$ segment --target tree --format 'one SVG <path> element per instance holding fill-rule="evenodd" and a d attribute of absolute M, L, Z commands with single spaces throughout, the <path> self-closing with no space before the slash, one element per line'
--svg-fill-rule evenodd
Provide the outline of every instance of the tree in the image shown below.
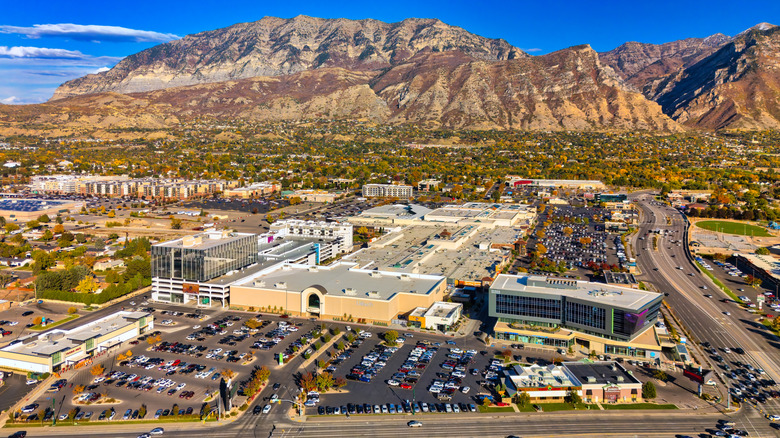
<path fill-rule="evenodd" d="M 266 220 L 268 224 L 272 224 L 275 220 L 274 216 L 270 214 L 267 214 L 266 216 Z"/>
<path fill-rule="evenodd" d="M 139 409 L 139 418 L 141 418 L 141 419 L 145 417 L 147 413 L 147 408 L 145 404 L 142 404 L 140 408 Z"/>
<path fill-rule="evenodd" d="M 570 389 L 566 397 L 567 402 L 573 406 L 577 407 L 577 405 L 582 403 L 582 399 L 578 392 L 574 389 Z"/>
<path fill-rule="evenodd" d="M 35 325 L 39 325 L 42 324 L 43 320 L 43 317 L 39 316 L 33 320 L 33 322 Z"/>
<path fill-rule="evenodd" d="M 236 373 L 232 370 L 228 368 L 226 368 L 221 371 L 222 376 L 226 378 L 228 380 L 232 380 L 236 375 Z"/>
<path fill-rule="evenodd" d="M 5 288 L 7 284 L 11 282 L 14 278 L 14 276 L 10 273 L 3 271 L 4 272 L 0 272 L 0 288 Z"/>
<path fill-rule="evenodd" d="M 67 312 L 72 315 L 73 314 L 77 313 L 77 311 L 76 307 L 72 307 L 72 306 L 68 308 Z"/>
<path fill-rule="evenodd" d="M 747 275 L 745 279 L 746 284 L 754 288 L 761 285 L 763 281 L 759 278 L 752 275 Z"/>
<path fill-rule="evenodd" d="M 543 255 L 547 253 L 547 249 L 543 244 L 539 243 L 537 243 L 536 246 L 536 252 L 539 256 Z"/>
<path fill-rule="evenodd" d="M 41 240 L 45 242 L 49 242 L 49 241 L 53 240 L 54 236 L 51 230 L 47 229 L 47 231 L 46 229 L 41 237 Z"/>
<path fill-rule="evenodd" d="M 175 218 L 171 217 L 171 221 L 170 226 L 171 229 L 178 230 L 182 228 L 182 220 L 180 219 Z"/>
<path fill-rule="evenodd" d="M 655 386 L 652 381 L 647 381 L 642 385 L 642 389 L 643 397 L 646 399 L 654 399 L 656 396 L 656 390 Z"/>
<path fill-rule="evenodd" d="M 490 398 L 486 397 L 484 397 L 482 401 L 482 405 L 484 408 L 488 408 L 491 404 L 491 402 Z"/>
<path fill-rule="evenodd" d="M 14 223 L 8 223 L 4 226 L 6 231 L 6 232 L 10 233 L 14 231 L 16 231 L 20 229 L 19 225 L 18 225 Z"/>
<path fill-rule="evenodd" d="M 98 284 L 93 276 L 87 276 L 81 280 L 75 288 L 76 292 L 88 294 L 89 293 L 94 293 L 99 288 L 99 284 Z"/>
<path fill-rule="evenodd" d="M 346 386 L 347 382 L 345 378 L 343 377 L 337 377 L 334 381 L 334 386 L 338 389 L 340 389 Z"/>
<path fill-rule="evenodd" d="M 110 210 L 107 216 L 109 218 L 115 218 L 116 216 L 115 210 L 111 210 L 111 212 Z"/>
<path fill-rule="evenodd" d="M 520 391 L 515 397 L 515 403 L 520 407 L 524 407 L 530 404 L 531 400 L 530 396 L 527 392 L 523 391 Z"/>
<path fill-rule="evenodd" d="M 659 369 L 657 369 L 653 371 L 653 377 L 661 381 L 666 381 L 668 378 L 668 374 L 663 371 Z"/>
<path fill-rule="evenodd" d="M 39 216 L 37 220 L 41 223 L 48 223 L 51 221 L 48 215 L 44 214 L 40 216 Z"/>
<path fill-rule="evenodd" d="M 772 321 L 772 328 L 775 330 L 780 330 L 780 316 L 776 316 Z"/>
<path fill-rule="evenodd" d="M 758 255 L 768 255 L 770 254 L 770 250 L 768 248 L 764 247 L 760 247 L 756 249 L 755 252 Z"/>
<path fill-rule="evenodd" d="M 309 372 L 302 375 L 299 381 L 299 385 L 303 390 L 307 392 L 315 390 L 318 386 L 317 383 L 317 379 L 313 373 Z"/>
<path fill-rule="evenodd" d="M 579 240 L 580 243 L 584 246 L 590 245 L 592 242 L 592 238 L 588 237 L 581 237 Z"/>
<path fill-rule="evenodd" d="M 28 229 L 36 229 L 40 227 L 41 225 L 39 221 L 35 220 L 31 220 L 27 222 L 26 225 Z"/>
<path fill-rule="evenodd" d="M 84 391 L 85 390 L 85 386 L 83 385 L 78 385 L 73 387 L 73 392 L 74 394 L 78 394 Z"/>
<path fill-rule="evenodd" d="M 573 230 L 572 228 L 567 226 L 563 228 L 563 232 L 566 236 L 570 236 L 573 234 Z"/>
<path fill-rule="evenodd" d="M 324 372 L 320 374 L 316 377 L 317 384 L 317 388 L 321 391 L 325 391 L 333 387 L 334 383 L 334 379 L 332 374 L 328 372 Z"/>
<path fill-rule="evenodd" d="M 384 333 L 384 338 L 385 342 L 389 345 L 395 345 L 399 335 L 397 331 L 393 330 L 388 331 Z"/>
<path fill-rule="evenodd" d="M 90 369 L 90 373 L 94 376 L 102 376 L 105 371 L 105 367 L 101 364 L 96 364 Z"/>

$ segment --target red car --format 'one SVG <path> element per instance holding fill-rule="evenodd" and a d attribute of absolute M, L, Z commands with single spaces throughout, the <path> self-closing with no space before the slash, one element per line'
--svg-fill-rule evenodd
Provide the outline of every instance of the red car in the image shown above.
<path fill-rule="evenodd" d="M 398 386 L 402 389 L 412 389 L 412 385 L 408 383 L 403 383 Z"/>

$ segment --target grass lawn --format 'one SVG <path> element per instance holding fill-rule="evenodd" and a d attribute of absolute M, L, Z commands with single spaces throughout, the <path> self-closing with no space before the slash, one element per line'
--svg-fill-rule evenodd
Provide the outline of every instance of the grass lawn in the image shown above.
<path fill-rule="evenodd" d="M 643 403 L 636 403 L 632 404 L 602 404 L 602 407 L 606 410 L 647 410 L 652 409 L 671 410 L 678 409 L 677 405 L 671 404 L 665 404 Z"/>
<path fill-rule="evenodd" d="M 762 237 L 768 237 L 773 236 L 764 228 L 744 223 L 736 222 L 712 220 L 708 220 L 695 222 L 695 225 L 706 230 L 721 232 L 728 234 Z"/>
<path fill-rule="evenodd" d="M 514 409 L 510 406 L 501 407 L 495 406 L 486 407 L 479 405 L 478 404 L 478 408 L 479 412 L 485 413 L 506 412 L 514 412 Z"/>
<path fill-rule="evenodd" d="M 46 330 L 55 327 L 78 318 L 81 316 L 77 314 L 73 314 L 61 320 L 45 325 L 47 326 L 36 325 L 30 328 L 30 330 L 37 330 L 35 331 Z"/>
<path fill-rule="evenodd" d="M 574 408 L 571 404 L 567 403 L 540 403 L 539 406 L 543 407 L 543 412 L 552 412 L 559 411 L 574 410 Z M 589 406 L 583 403 L 581 403 L 577 405 L 577 410 L 587 410 Z M 592 409 L 599 409 L 595 405 Z"/>
<path fill-rule="evenodd" d="M 201 422 L 199 415 L 189 415 L 191 416 L 173 417 L 162 417 L 156 420 L 152 418 L 141 420 L 114 420 L 110 422 L 105 420 L 101 421 L 76 421 L 75 424 L 79 426 L 105 426 L 110 424 L 117 425 L 140 424 L 158 424 L 172 423 L 195 422 Z M 39 420 L 31 422 L 26 422 L 22 421 L 14 423 L 6 423 L 4 427 L 9 428 L 19 428 L 36 427 L 51 426 L 51 421 L 43 423 Z M 74 422 L 70 420 L 58 420 L 55 426 L 73 426 Z M 205 421 L 209 422 L 216 421 L 216 416 L 211 416 Z M 149 414 L 154 414 L 154 411 Z"/>

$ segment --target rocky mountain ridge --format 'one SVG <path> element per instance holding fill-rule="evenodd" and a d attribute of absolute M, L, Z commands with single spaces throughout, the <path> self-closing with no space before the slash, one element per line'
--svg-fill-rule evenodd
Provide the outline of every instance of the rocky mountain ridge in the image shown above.
<path fill-rule="evenodd" d="M 490 60 L 503 60 L 527 57 L 526 53 L 499 39 L 490 39 L 473 34 L 435 19 L 409 18 L 397 23 L 386 23 L 376 20 L 325 19 L 305 16 L 298 16 L 290 19 L 267 17 L 255 22 L 236 24 L 226 28 L 189 35 L 181 39 L 156 46 L 125 58 L 109 71 L 90 75 L 67 82 L 58 88 L 52 99 L 56 100 L 69 96 L 105 92 L 128 93 L 262 76 L 280 76 L 323 67 L 338 67 L 356 71 L 377 71 L 397 64 L 426 48 L 435 51 L 460 50 L 477 59 Z"/>

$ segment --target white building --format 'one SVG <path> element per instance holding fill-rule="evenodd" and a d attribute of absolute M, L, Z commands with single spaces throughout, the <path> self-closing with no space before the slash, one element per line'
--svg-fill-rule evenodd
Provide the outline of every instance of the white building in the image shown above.
<path fill-rule="evenodd" d="M 382 184 L 365 184 L 362 189 L 362 193 L 363 197 L 393 197 L 403 199 L 407 199 L 413 196 L 413 190 L 412 186 L 406 185 Z"/>
<path fill-rule="evenodd" d="M 341 239 L 337 251 L 342 253 L 351 252 L 353 245 L 353 225 L 348 223 L 343 223 L 319 221 L 287 220 L 274 222 L 270 227 L 270 231 L 279 237 L 286 238 L 294 238 L 298 237 L 311 238 L 321 238 L 328 241 Z"/>
<path fill-rule="evenodd" d="M 418 322 L 422 328 L 446 331 L 456 323 L 460 318 L 462 314 L 463 305 L 459 303 L 453 303 L 441 301 L 435 301 L 429 308 L 419 307 L 413 310 L 408 318 L 410 322 Z"/>

